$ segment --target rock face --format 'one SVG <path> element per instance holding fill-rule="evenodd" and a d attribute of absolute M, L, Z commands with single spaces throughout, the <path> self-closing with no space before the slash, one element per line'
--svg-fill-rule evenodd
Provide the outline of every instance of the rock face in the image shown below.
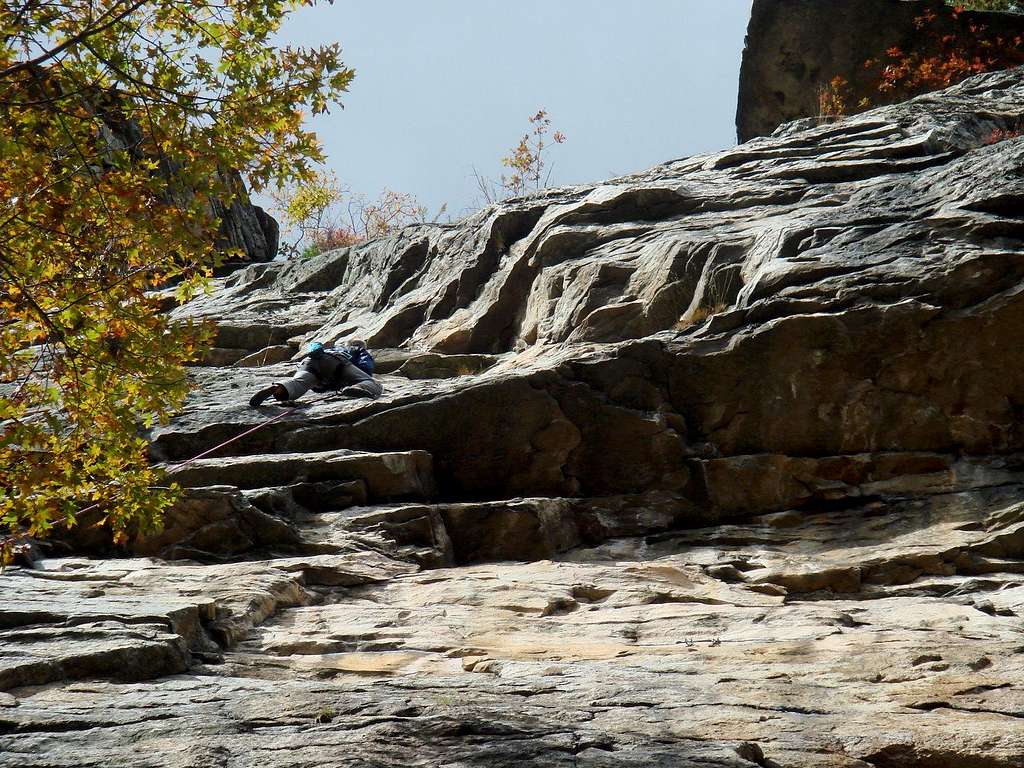
<path fill-rule="evenodd" d="M 279 243 L 279 226 L 276 220 L 260 207 L 252 203 L 240 173 L 231 171 L 222 177 L 235 194 L 235 199 L 228 205 L 217 199 L 211 201 L 209 212 L 214 221 L 220 221 L 217 247 L 224 250 L 237 249 L 243 253 L 241 257 L 226 260 L 217 270 L 219 274 L 226 274 L 241 266 L 273 260 L 277 254 Z M 142 128 L 136 121 L 126 118 L 108 94 L 96 94 L 94 108 L 103 125 L 102 140 L 109 149 L 118 152 L 127 152 L 136 162 L 146 158 L 146 147 L 149 143 Z M 161 152 L 149 148 L 158 157 L 160 173 L 164 179 L 171 179 L 180 172 L 181 165 Z"/>
<path fill-rule="evenodd" d="M 1024 80 L 1020 71 L 977 77 L 955 88 L 822 127 L 796 126 L 716 155 L 685 159 L 594 187 L 560 189 L 491 207 L 456 225 L 411 227 L 392 238 L 302 261 L 251 266 L 223 280 L 219 292 L 175 311 L 217 323 L 218 346 L 180 417 L 151 434 L 151 454 L 186 491 L 160 535 L 133 542 L 130 559 L 51 558 L 0 577 L 0 766 L 690 766 L 710 768 L 1017 768 L 1024 763 L 1021 617 L 1024 613 L 1024 352 L 1024 138 L 985 145 L 993 129 L 1024 118 Z M 296 409 L 243 407 L 252 390 L 291 371 L 287 356 L 309 338 L 335 340 L 358 334 L 379 352 L 385 395 L 377 401 L 310 398 Z M 275 418 L 198 461 L 190 459 Z"/>
<path fill-rule="evenodd" d="M 218 245 L 225 249 L 240 249 L 244 255 L 244 259 L 228 260 L 218 270 L 221 275 L 248 264 L 272 261 L 278 253 L 280 230 L 278 222 L 261 207 L 252 203 L 240 175 L 236 171 L 232 175 L 232 183 L 237 193 L 236 199 L 227 205 L 217 199 L 213 201 L 213 214 L 220 222 L 220 240 Z"/>
<path fill-rule="evenodd" d="M 885 100 L 877 88 L 877 73 L 863 66 L 869 58 L 883 58 L 887 49 L 915 50 L 920 44 L 922 34 L 914 20 L 926 14 L 935 14 L 933 25 L 937 37 L 981 24 L 1010 38 L 1024 32 L 1024 16 L 1010 13 L 965 12 L 955 22 L 952 7 L 939 0 L 754 0 L 741 69 L 737 116 L 737 131 L 740 142 L 771 134 L 782 123 L 819 115 L 818 91 L 838 74 L 848 79 L 851 105 L 866 97 L 875 105 Z"/>

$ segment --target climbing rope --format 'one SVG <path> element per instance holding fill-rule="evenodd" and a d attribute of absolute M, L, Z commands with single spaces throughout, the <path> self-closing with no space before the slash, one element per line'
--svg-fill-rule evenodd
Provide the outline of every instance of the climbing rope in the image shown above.
<path fill-rule="evenodd" d="M 301 406 L 294 406 L 269 419 L 262 421 L 255 426 L 236 436 L 228 439 L 217 445 L 185 461 L 172 464 L 171 467 L 178 469 L 189 465 L 198 460 L 206 457 L 222 448 L 247 436 L 293 413 L 301 408 Z M 316 402 L 321 402 L 327 398 L 324 398 Z"/>
<path fill-rule="evenodd" d="M 292 406 L 279 414 L 263 421 L 243 432 L 216 445 L 185 461 L 170 464 L 169 468 L 180 469 L 212 454 L 224 447 L 260 430 L 307 406 Z M 11 552 L 16 554 L 19 542 L 23 542 L 30 537 L 26 532 L 12 533 L 0 539 L 0 572 L 2 572 L 4 557 L 5 553 Z M 336 397 L 340 396 L 341 392 L 333 392 L 310 402 L 309 406 L 318 403 L 324 403 Z M 97 502 L 77 511 L 78 516 L 102 507 L 102 502 Z M 51 527 L 55 527 L 67 521 L 67 514 L 51 522 Z"/>

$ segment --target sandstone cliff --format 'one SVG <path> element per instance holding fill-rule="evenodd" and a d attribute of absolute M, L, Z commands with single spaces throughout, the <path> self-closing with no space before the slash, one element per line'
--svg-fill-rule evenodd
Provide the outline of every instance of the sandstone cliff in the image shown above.
<path fill-rule="evenodd" d="M 1024 690 L 1020 655 L 1024 593 L 1024 350 L 1024 138 L 985 145 L 985 137 L 1024 118 L 1024 79 L 1017 71 L 974 78 L 955 88 L 822 127 L 795 126 L 716 155 L 689 158 L 594 186 L 560 189 L 490 207 L 456 225 L 410 227 L 395 237 L 301 261 L 251 266 L 223 280 L 219 292 L 176 311 L 217 322 L 218 340 L 184 413 L 152 434 L 152 453 L 188 491 L 160 536 L 136 543 L 130 559 L 52 558 L 0 578 L 0 766 L 661 766 L 829 768 L 1009 768 L 1024 765 Z M 302 341 L 353 335 L 379 348 L 386 394 L 378 401 L 315 400 L 199 462 L 180 463 L 282 411 L 242 407 L 257 385 L 287 374 Z"/>

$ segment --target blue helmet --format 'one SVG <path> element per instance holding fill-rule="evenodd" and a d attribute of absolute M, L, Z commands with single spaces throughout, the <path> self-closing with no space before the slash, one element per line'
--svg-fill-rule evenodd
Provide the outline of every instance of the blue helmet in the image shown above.
<path fill-rule="evenodd" d="M 317 341 L 312 341 L 309 346 L 309 353 L 314 353 L 322 351 L 324 348 L 324 343 Z"/>

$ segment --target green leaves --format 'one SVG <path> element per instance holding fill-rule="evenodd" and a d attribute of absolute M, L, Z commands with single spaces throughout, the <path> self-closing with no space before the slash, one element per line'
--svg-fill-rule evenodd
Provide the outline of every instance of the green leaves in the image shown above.
<path fill-rule="evenodd" d="M 154 527 L 174 496 L 149 465 L 141 429 L 168 419 L 188 391 L 184 366 L 201 355 L 211 332 L 201 325 L 172 322 L 149 291 L 172 280 L 179 303 L 205 289 L 216 261 L 217 226 L 210 201 L 241 193 L 224 169 L 240 169 L 254 187 L 306 178 L 322 154 L 316 136 L 302 128 L 302 114 L 324 110 L 346 90 L 354 73 L 343 65 L 337 45 L 308 50 L 276 49 L 272 39 L 293 3 L 259 0 L 178 3 L 170 0 L 75 0 L 0 9 L 0 194 L 0 504 L 0 550 L 13 550 L 4 530 L 45 536 L 54 526 L 103 523 L 117 539 Z"/>
<path fill-rule="evenodd" d="M 947 4 L 956 7 L 961 7 L 972 10 L 1007 11 L 1021 11 L 1021 4 L 1015 0 L 947 0 Z"/>

